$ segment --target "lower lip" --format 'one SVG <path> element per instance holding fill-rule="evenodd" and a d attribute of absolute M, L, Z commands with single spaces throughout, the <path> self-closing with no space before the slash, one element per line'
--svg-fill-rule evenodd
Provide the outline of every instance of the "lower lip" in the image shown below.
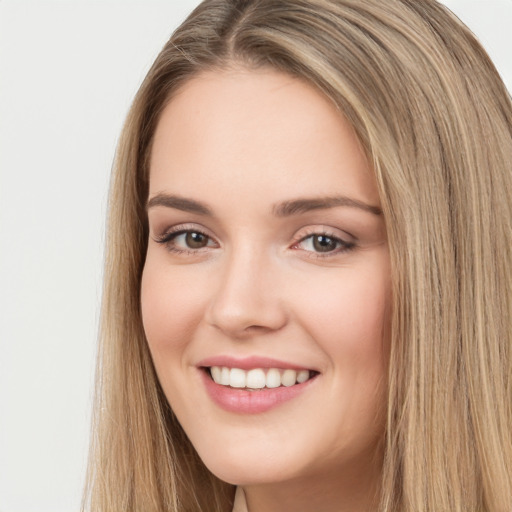
<path fill-rule="evenodd" d="M 249 391 L 216 384 L 205 370 L 201 369 L 202 377 L 207 391 L 212 400 L 223 409 L 230 412 L 245 414 L 255 414 L 265 412 L 297 397 L 302 393 L 316 380 L 316 376 L 303 383 L 293 385 L 288 387 L 282 386 L 275 388 L 266 388 L 256 391 Z"/>

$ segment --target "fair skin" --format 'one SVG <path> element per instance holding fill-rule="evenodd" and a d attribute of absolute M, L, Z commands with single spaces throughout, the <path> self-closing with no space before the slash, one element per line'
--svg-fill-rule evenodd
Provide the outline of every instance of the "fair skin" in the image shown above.
<path fill-rule="evenodd" d="M 352 127 L 323 95 L 302 81 L 271 70 L 235 69 L 205 72 L 187 82 L 165 108 L 158 124 L 151 153 L 148 210 L 150 236 L 141 289 L 143 323 L 155 367 L 168 401 L 204 463 L 218 478 L 244 488 L 250 512 L 297 511 L 367 511 L 378 485 L 385 410 L 385 394 L 390 306 L 390 264 L 384 221 L 374 178 Z M 212 381 L 211 366 L 219 366 L 219 374 L 240 366 L 245 379 L 252 368 L 265 380 L 271 370 L 283 379 L 285 368 L 302 375 L 306 382 L 261 388 L 255 383 L 241 388 Z"/>

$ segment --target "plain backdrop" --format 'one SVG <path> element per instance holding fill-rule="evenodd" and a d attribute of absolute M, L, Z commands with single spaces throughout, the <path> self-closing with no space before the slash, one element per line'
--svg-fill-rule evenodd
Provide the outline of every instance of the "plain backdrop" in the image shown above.
<path fill-rule="evenodd" d="M 87 454 L 95 349 L 100 301 L 105 210 L 110 169 L 120 128 L 131 100 L 154 58 L 172 31 L 199 2 L 195 0 L 139 1 L 32 0 L 0 0 L 0 433 L 0 512 L 78 512 Z M 508 87 L 512 91 L 512 0 L 446 0 L 446 4 L 476 33 L 496 63 Z"/>

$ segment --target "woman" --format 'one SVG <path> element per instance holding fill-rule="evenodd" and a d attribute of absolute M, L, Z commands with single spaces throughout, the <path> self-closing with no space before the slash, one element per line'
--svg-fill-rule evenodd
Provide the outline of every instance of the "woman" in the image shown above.
<path fill-rule="evenodd" d="M 410 511 L 504 511 L 510 508 L 512 492 L 512 401 L 511 314 L 512 112 L 510 98 L 493 65 L 467 28 L 434 0 L 206 0 L 194 11 L 162 50 L 135 99 L 122 136 L 113 177 L 95 428 L 87 496 L 92 510 L 231 510 L 237 485 L 235 510 Z"/>

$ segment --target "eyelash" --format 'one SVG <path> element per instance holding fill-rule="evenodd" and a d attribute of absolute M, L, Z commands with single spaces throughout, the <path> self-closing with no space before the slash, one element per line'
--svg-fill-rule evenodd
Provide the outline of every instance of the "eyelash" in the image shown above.
<path fill-rule="evenodd" d="M 351 251 L 356 247 L 356 243 L 352 242 L 348 242 L 332 234 L 325 230 L 320 230 L 309 233 L 293 243 L 291 248 L 300 250 L 297 246 L 314 237 L 323 237 L 330 240 L 336 244 L 336 249 L 331 251 L 326 251 L 325 253 L 302 249 L 307 256 L 313 258 L 326 258 Z M 178 236 L 193 233 L 206 237 L 210 242 L 214 239 L 202 230 L 195 228 L 179 227 L 176 229 L 172 229 L 161 236 L 154 239 L 159 244 L 165 245 L 168 250 L 176 254 L 196 254 L 208 248 L 208 245 L 200 248 L 181 248 L 177 247 L 174 241 Z"/>

